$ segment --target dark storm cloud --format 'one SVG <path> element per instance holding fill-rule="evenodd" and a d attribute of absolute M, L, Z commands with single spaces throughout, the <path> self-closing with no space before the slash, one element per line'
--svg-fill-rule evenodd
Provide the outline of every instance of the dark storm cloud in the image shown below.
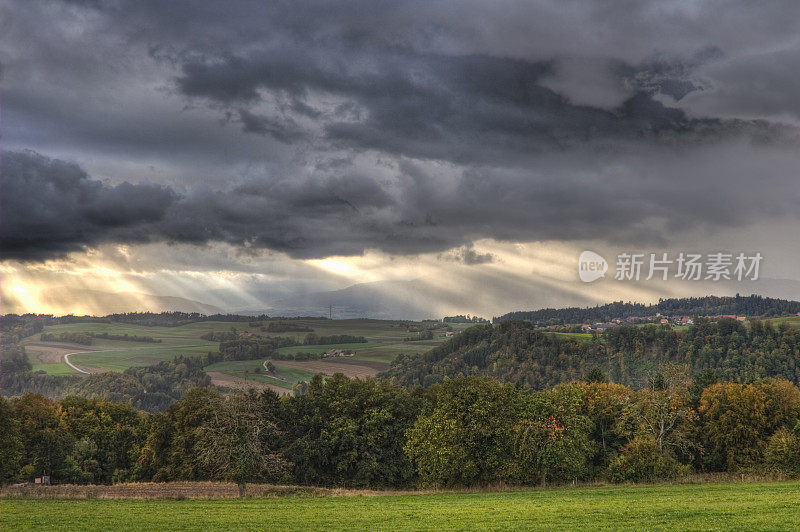
<path fill-rule="evenodd" d="M 320 119 L 327 140 L 335 146 L 376 150 L 393 155 L 468 163 L 507 165 L 528 162 L 543 150 L 593 146 L 607 147 L 608 142 L 631 140 L 679 144 L 710 141 L 741 134 L 768 136 L 779 133 L 764 123 L 737 120 L 693 119 L 680 109 L 666 107 L 654 98 L 665 94 L 677 100 L 703 87 L 691 81 L 692 69 L 720 53 L 713 49 L 702 51 L 685 60 L 655 56 L 637 65 L 609 61 L 608 71 L 631 89 L 631 95 L 612 110 L 573 104 L 568 99 L 542 84 L 543 79 L 553 74 L 553 61 L 530 61 L 502 57 L 425 54 L 393 50 L 362 50 L 343 46 L 335 50 L 296 45 L 288 48 L 272 48 L 249 52 L 248 56 L 230 56 L 185 62 L 176 84 L 186 96 L 202 97 L 221 105 L 238 105 L 262 100 L 260 94 L 282 94 L 302 103 L 305 109 L 312 109 L 313 95 L 330 95 L 344 99 L 363 111 L 361 120 Z M 239 108 L 245 132 L 275 135 L 279 140 L 288 141 L 277 117 L 255 116 Z M 296 128 L 289 119 L 283 118 L 284 127 Z"/>
<path fill-rule="evenodd" d="M 793 44 L 800 3 L 777 3 L 755 9 L 748 3 L 702 4 L 691 7 L 660 2 L 373 2 L 149 2 L 19 3 L 0 0 L 0 66 L 3 75 L 4 139 L 13 150 L 2 158 L 2 256 L 35 260 L 106 242 L 225 242 L 247 249 L 274 249 L 299 257 L 358 254 L 371 247 L 402 254 L 455 251 L 441 255 L 472 265 L 494 260 L 469 246 L 484 237 L 513 241 L 598 239 L 623 244 L 666 243 L 680 233 L 751 224 L 797 214 L 796 167 L 800 50 Z M 79 162 L 82 167 L 19 150 L 25 148 Z M 170 186 L 143 183 L 144 167 Z"/>
<path fill-rule="evenodd" d="M 250 112 L 245 109 L 239 109 L 238 113 L 245 132 L 271 136 L 274 139 L 287 144 L 301 139 L 304 136 L 292 119 L 279 120 L 266 116 L 261 116 Z"/>
<path fill-rule="evenodd" d="M 37 260 L 80 249 L 86 246 L 121 238 L 131 242 L 143 242 L 149 239 L 147 228 L 160 221 L 176 199 L 176 194 L 163 186 L 151 184 L 132 184 L 125 182 L 115 186 L 109 186 L 91 178 L 75 164 L 46 158 L 33 152 L 10 152 L 3 155 L 3 168 L 0 190 L 2 205 L 0 212 L 0 251 L 3 259 Z"/>
<path fill-rule="evenodd" d="M 123 183 L 112 186 L 93 179 L 76 164 L 52 159 L 29 152 L 5 152 L 3 159 L 3 177 L 0 188 L 3 204 L 0 213 L 0 245 L 4 259 L 37 260 L 49 258 L 103 243 L 138 243 L 159 241 L 201 244 L 218 241 L 255 249 L 269 248 L 286 252 L 297 257 L 317 257 L 335 253 L 360 254 L 367 243 L 380 239 L 386 229 L 379 213 L 392 204 L 392 200 L 365 176 L 353 175 L 348 178 L 324 178 L 299 184 L 288 180 L 277 182 L 254 181 L 222 191 L 201 187 L 183 195 L 161 185 Z"/>

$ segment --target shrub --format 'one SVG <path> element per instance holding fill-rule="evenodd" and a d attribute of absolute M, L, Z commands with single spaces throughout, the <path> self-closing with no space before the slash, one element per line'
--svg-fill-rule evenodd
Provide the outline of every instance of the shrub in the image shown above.
<path fill-rule="evenodd" d="M 765 463 L 768 469 L 774 472 L 790 475 L 796 475 L 800 474 L 800 441 L 796 435 L 785 428 L 780 428 L 769 438 L 764 453 Z"/>
<path fill-rule="evenodd" d="M 608 478 L 613 482 L 632 482 L 651 481 L 675 478 L 689 473 L 689 466 L 685 466 L 679 463 L 668 449 L 660 449 L 655 439 L 650 436 L 637 436 L 622 448 L 619 455 L 610 463 L 608 470 Z"/>

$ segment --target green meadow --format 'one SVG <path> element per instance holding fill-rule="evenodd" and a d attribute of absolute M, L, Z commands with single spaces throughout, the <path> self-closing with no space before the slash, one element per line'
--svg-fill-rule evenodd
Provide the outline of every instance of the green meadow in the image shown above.
<path fill-rule="evenodd" d="M 274 378 L 267 375 L 264 366 L 264 360 L 227 361 L 216 363 L 205 367 L 206 372 L 211 372 L 215 371 L 241 378 L 274 385 L 291 390 L 296 382 L 302 381 L 310 381 L 315 375 L 313 372 L 295 368 L 282 367 L 279 361 L 273 361 L 278 375 L 284 378 L 285 380 Z"/>
<path fill-rule="evenodd" d="M 321 496 L 291 496 L 259 498 L 159 500 L 127 499 L 54 500 L 50 499 L 0 499 L 0 528 L 7 530 L 258 530 L 639 530 L 787 530 L 800 528 L 800 482 L 777 483 L 737 483 L 564 488 L 504 492 Z"/>
<path fill-rule="evenodd" d="M 776 326 L 781 323 L 786 323 L 789 325 L 796 327 L 800 327 L 800 316 L 783 316 L 781 317 L 777 317 L 765 319 L 763 320 L 772 322 L 772 324 Z"/>
<path fill-rule="evenodd" d="M 549 334 L 557 337 L 585 342 L 589 342 L 593 339 L 593 335 L 588 333 L 570 333 L 550 331 L 545 331 L 545 334 Z"/>
<path fill-rule="evenodd" d="M 35 370 L 54 375 L 75 373 L 58 357 L 40 359 L 37 355 L 37 344 L 63 348 L 64 352 L 85 350 L 89 352 L 70 355 L 70 361 L 80 367 L 90 367 L 113 371 L 123 371 L 129 367 L 152 365 L 164 360 L 171 360 L 178 355 L 196 356 L 218 351 L 219 343 L 204 340 L 200 337 L 209 332 L 229 331 L 233 328 L 240 332 L 289 337 L 302 341 L 309 332 L 264 332 L 259 329 L 267 321 L 260 321 L 252 328 L 248 322 L 214 322 L 208 321 L 172 327 L 156 326 L 143 326 L 120 323 L 80 323 L 46 326 L 43 332 L 58 335 L 62 333 L 107 333 L 111 335 L 148 336 L 162 341 L 158 344 L 96 338 L 92 346 L 85 346 L 56 342 L 41 342 L 39 334 L 26 338 L 22 343 L 26 345 Z M 419 322 L 363 319 L 339 320 L 291 320 L 291 323 L 310 327 L 317 336 L 343 335 L 365 336 L 367 343 L 296 346 L 281 349 L 282 353 L 310 352 L 321 353 L 335 347 L 355 351 L 354 359 L 388 364 L 397 354 L 425 352 L 445 340 L 443 329 L 435 332 L 434 339 L 422 341 L 403 341 L 408 337 L 413 338 L 417 333 L 408 332 L 408 326 Z M 254 375 L 248 371 L 246 378 L 267 382 L 270 377 Z M 470 324 L 451 324 L 454 329 L 461 330 Z M 238 376 L 239 368 L 223 372 Z"/>

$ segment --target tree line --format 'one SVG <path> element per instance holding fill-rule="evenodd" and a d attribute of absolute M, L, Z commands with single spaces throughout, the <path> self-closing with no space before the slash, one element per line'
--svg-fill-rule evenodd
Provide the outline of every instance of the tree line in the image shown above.
<path fill-rule="evenodd" d="M 744 296 L 738 295 L 729 297 L 713 296 L 661 299 L 658 303 L 649 305 L 619 301 L 593 307 L 550 308 L 533 311 L 515 311 L 492 319 L 496 323 L 525 320 L 538 325 L 558 325 L 607 322 L 615 318 L 624 319 L 630 317 L 649 317 L 657 314 L 670 315 L 700 316 L 737 315 L 769 317 L 800 313 L 800 302 L 766 297 L 756 295 Z"/>
<path fill-rule="evenodd" d="M 14 342 L 42 331 L 43 326 L 79 323 L 121 323 L 144 326 L 156 326 L 169 327 L 185 325 L 198 322 L 214 321 L 216 322 L 249 323 L 254 320 L 263 321 L 272 319 L 291 320 L 295 319 L 314 320 L 323 320 L 328 318 L 320 317 L 286 318 L 271 318 L 267 315 L 249 316 L 230 314 L 217 314 L 207 315 L 195 312 L 191 313 L 177 311 L 173 312 L 135 312 L 110 314 L 105 316 L 77 316 L 73 315 L 57 316 L 49 314 L 7 314 L 0 316 L 0 330 L 3 334 L 3 339 L 9 338 Z"/>
<path fill-rule="evenodd" d="M 748 383 L 716 382 L 712 374 L 702 373 L 691 379 L 685 366 L 667 365 L 652 375 L 647 386 L 639 390 L 606 381 L 601 371 L 593 371 L 590 379 L 535 391 L 487 377 L 469 376 L 449 379 L 428 388 L 406 388 L 382 379 L 314 378 L 303 396 L 278 398 L 272 391 L 225 395 L 210 387 L 195 387 L 161 413 L 147 413 L 131 406 L 97 398 L 67 397 L 57 402 L 36 393 L 0 400 L 0 482 L 29 481 L 47 473 L 54 482 L 105 483 L 123 481 L 224 480 L 238 482 L 243 492 L 248 482 L 285 482 L 310 485 L 382 488 L 485 486 L 490 484 L 531 485 L 599 480 L 618 482 L 670 479 L 694 472 L 750 472 L 797 476 L 800 472 L 800 390 L 784 379 L 762 379 Z"/>
<path fill-rule="evenodd" d="M 0 389 L 3 395 L 12 396 L 34 393 L 55 399 L 71 395 L 87 397 L 99 397 L 131 405 L 136 408 L 148 411 L 163 411 L 171 404 L 182 397 L 193 387 L 210 385 L 210 380 L 203 367 L 220 359 L 218 353 L 210 353 L 203 357 L 176 356 L 172 361 L 164 361 L 149 366 L 128 368 L 122 372 L 109 372 L 85 376 L 71 375 L 48 375 L 43 372 L 34 372 L 23 347 L 13 345 L 4 348 L 0 371 Z"/>

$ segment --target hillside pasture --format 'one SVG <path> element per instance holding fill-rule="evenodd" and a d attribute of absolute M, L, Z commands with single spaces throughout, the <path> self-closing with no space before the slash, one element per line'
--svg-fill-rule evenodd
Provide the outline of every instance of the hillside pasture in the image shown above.
<path fill-rule="evenodd" d="M 40 333 L 27 338 L 21 344 L 25 346 L 35 370 L 40 370 L 50 374 L 75 373 L 63 361 L 63 354 L 71 353 L 70 362 L 81 368 L 92 368 L 98 371 L 122 371 L 129 367 L 151 365 L 163 360 L 171 360 L 178 355 L 203 355 L 210 351 L 217 351 L 219 343 L 201 340 L 200 336 L 211 331 L 229 330 L 232 324 L 224 322 L 205 322 L 206 327 L 202 329 L 196 328 L 197 323 L 176 327 L 152 327 L 114 323 L 79 323 L 48 326 L 42 332 L 58 336 L 63 333 L 86 333 L 151 337 L 161 341 L 157 343 L 95 338 L 90 346 L 57 341 L 40 341 Z"/>
<path fill-rule="evenodd" d="M 800 316 L 793 315 L 791 316 L 787 316 L 770 318 L 766 318 L 762 321 L 769 321 L 774 325 L 772 326 L 777 326 L 781 323 L 785 323 L 791 326 L 795 327 L 800 328 Z"/>
<path fill-rule="evenodd" d="M 287 390 L 291 390 L 296 382 L 310 380 L 315 374 L 314 372 L 285 365 L 282 361 L 273 361 L 276 367 L 276 372 L 280 379 L 269 376 L 264 366 L 265 360 L 226 361 L 213 364 L 205 368 L 207 373 L 216 372 L 232 376 L 241 379 L 267 384 Z"/>
<path fill-rule="evenodd" d="M 589 342 L 593 340 L 594 336 L 589 333 L 572 333 L 552 331 L 545 331 L 545 333 L 559 338 L 574 340 L 585 342 Z"/>

